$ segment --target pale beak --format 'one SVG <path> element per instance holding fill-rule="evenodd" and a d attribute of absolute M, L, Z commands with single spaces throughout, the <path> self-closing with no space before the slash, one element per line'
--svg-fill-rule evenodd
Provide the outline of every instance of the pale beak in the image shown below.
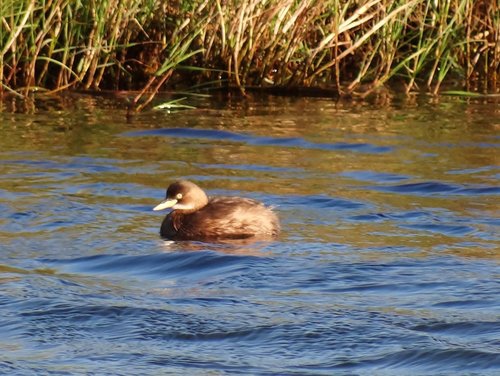
<path fill-rule="evenodd" d="M 164 210 L 165 209 L 170 208 L 177 204 L 178 200 L 176 199 L 166 199 L 153 208 L 154 211 Z"/>

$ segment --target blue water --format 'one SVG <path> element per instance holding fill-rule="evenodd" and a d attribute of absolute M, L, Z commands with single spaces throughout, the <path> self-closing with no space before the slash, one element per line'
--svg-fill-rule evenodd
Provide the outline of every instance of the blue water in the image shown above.
<path fill-rule="evenodd" d="M 8 108 L 0 113 L 0 258 L 0 374 L 25 375 L 255 374 L 260 375 L 496 375 L 500 373 L 500 284 L 498 150 L 499 104 L 445 99 L 438 103 L 422 98 L 415 103 L 336 103 L 323 99 L 251 98 L 224 103 L 216 99 L 191 99 L 198 109 L 172 113 L 147 111 L 128 121 L 119 103 L 109 99 L 76 96 L 62 105 L 48 104 L 31 114 Z M 152 212 L 171 180 L 191 178 L 213 195 L 236 195 L 254 198 L 274 206 L 282 221 L 283 233 L 276 241 L 211 243 L 163 241 L 158 233 L 163 213 Z"/>

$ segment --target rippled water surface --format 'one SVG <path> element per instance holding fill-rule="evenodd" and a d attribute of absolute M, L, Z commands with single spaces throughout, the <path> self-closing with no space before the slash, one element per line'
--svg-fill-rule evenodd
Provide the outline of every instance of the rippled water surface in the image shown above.
<path fill-rule="evenodd" d="M 110 99 L 76 96 L 41 102 L 34 112 L 17 111 L 14 104 L 5 104 L 0 115 L 0 374 L 99 374 L 128 375 L 151 374 L 214 375 L 224 374 L 467 375 L 498 375 L 500 371 L 500 283 L 498 154 L 500 118 L 499 102 L 440 98 L 393 99 L 384 103 L 333 102 L 329 99 L 257 97 L 245 99 L 187 98 L 196 109 L 173 113 L 152 110 L 127 119 L 121 103 Z M 162 240 L 158 233 L 163 213 L 150 210 L 163 198 L 166 185 L 180 177 L 196 181 L 212 195 L 236 195 L 254 198 L 276 207 L 284 229 L 278 241 L 214 244 L 198 242 L 171 242 Z"/>

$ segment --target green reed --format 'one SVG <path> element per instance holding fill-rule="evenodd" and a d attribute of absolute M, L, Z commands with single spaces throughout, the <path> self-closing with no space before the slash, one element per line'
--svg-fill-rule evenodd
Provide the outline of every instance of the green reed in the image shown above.
<path fill-rule="evenodd" d="M 407 91 L 423 89 L 437 94 L 444 81 L 453 79 L 463 83 L 465 89 L 498 92 L 498 76 L 500 56 L 500 13 L 497 1 L 477 0 L 222 0 L 179 0 L 175 1 L 133 0 L 44 0 L 3 0 L 0 4 L 0 92 L 12 92 L 25 97 L 34 91 L 81 89 L 140 90 L 133 102 L 134 107 L 143 108 L 159 90 L 168 87 L 190 87 L 202 84 L 237 86 L 242 91 L 251 86 L 271 86 L 285 88 L 301 86 L 335 88 L 340 93 L 364 93 L 391 82 L 404 82 Z"/>

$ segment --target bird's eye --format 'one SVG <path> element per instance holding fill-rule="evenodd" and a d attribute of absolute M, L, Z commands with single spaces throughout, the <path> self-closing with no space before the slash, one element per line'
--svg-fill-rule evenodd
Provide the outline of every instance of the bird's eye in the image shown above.
<path fill-rule="evenodd" d="M 178 200 L 182 199 L 183 196 L 182 193 L 178 193 L 176 196 L 177 201 Z"/>

